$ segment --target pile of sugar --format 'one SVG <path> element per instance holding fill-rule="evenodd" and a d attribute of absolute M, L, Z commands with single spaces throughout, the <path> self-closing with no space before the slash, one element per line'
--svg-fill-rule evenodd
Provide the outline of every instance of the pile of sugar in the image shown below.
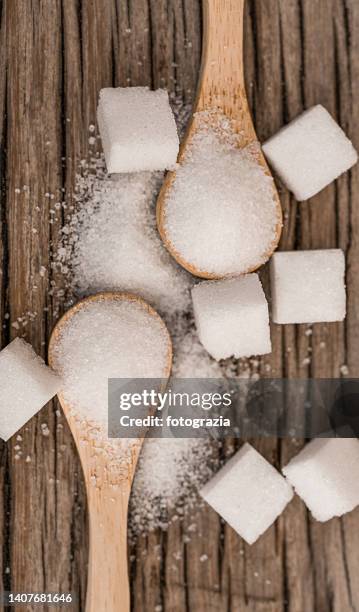
<path fill-rule="evenodd" d="M 214 443 L 206 439 L 182 438 L 147 438 L 143 446 L 137 467 L 130 500 L 129 525 L 131 538 L 159 526 L 164 530 L 168 525 L 168 515 L 175 508 L 178 515 L 183 515 L 198 504 L 198 490 L 211 476 L 216 465 Z M 174 334 L 174 359 L 172 371 L 174 378 L 221 378 L 223 374 L 218 363 L 212 360 L 199 341 L 192 321 L 178 319 L 177 330 L 172 326 Z"/>
<path fill-rule="evenodd" d="M 108 378 L 162 378 L 168 369 L 170 344 L 167 330 L 159 317 L 152 314 L 140 303 L 133 301 L 106 300 L 89 302 L 72 316 L 65 325 L 60 336 L 54 353 L 56 369 L 60 373 L 63 383 L 62 393 L 67 403 L 82 417 L 91 422 L 100 423 L 105 429 L 107 425 L 108 403 Z"/>
<path fill-rule="evenodd" d="M 170 327 L 173 335 L 173 360 L 172 375 L 176 378 L 221 378 L 224 372 L 218 362 L 213 360 L 200 342 L 192 320 L 187 321 L 179 318 L 176 330 L 175 324 Z"/>
<path fill-rule="evenodd" d="M 155 209 L 156 199 L 163 177 L 162 173 L 146 173 L 109 177 L 106 172 L 104 158 L 90 153 L 88 163 L 82 163 L 71 199 L 75 201 L 75 209 L 67 220 L 59 247 L 54 256 L 54 265 L 65 277 L 69 292 L 74 297 L 103 290 L 128 290 L 146 299 L 165 319 L 171 335 L 174 349 L 172 376 L 186 378 L 218 378 L 236 374 L 231 362 L 220 365 L 210 357 L 198 340 L 191 310 L 190 290 L 193 283 L 192 277 L 181 269 L 167 252 L 157 234 Z M 133 536 L 149 529 L 166 526 L 169 514 L 174 507 L 184 513 L 198 502 L 197 489 L 210 477 L 212 445 L 206 439 L 146 439 L 141 452 L 132 489 L 129 527 Z M 188 107 L 177 107 L 176 112 L 180 132 L 189 115 Z"/>
<path fill-rule="evenodd" d="M 169 516 L 175 510 L 178 516 L 184 515 L 198 504 L 198 489 L 212 476 L 216 463 L 213 445 L 208 439 L 191 439 L 155 438 L 146 440 L 142 448 L 130 499 L 129 518 L 129 530 L 131 538 L 156 528 L 166 529 L 169 523 Z"/>
<path fill-rule="evenodd" d="M 276 230 L 279 219 L 274 194 L 273 180 L 256 161 L 257 143 L 239 151 L 240 136 L 234 132 L 230 120 L 223 116 L 216 115 L 215 122 L 211 113 L 205 112 L 195 114 L 196 129 L 184 161 L 177 169 L 175 181 L 165 200 L 164 217 L 164 228 L 167 238 L 176 252 L 189 264 L 198 270 L 220 275 L 239 274 L 252 270 L 265 262 L 276 238 Z"/>
<path fill-rule="evenodd" d="M 190 291 L 193 279 L 177 265 L 164 248 L 157 234 L 155 214 L 156 196 L 161 184 L 162 173 L 142 173 L 111 178 L 106 174 L 103 157 L 90 158 L 87 165 L 83 164 L 77 177 L 74 196 L 75 209 L 64 228 L 62 241 L 54 256 L 54 265 L 65 277 L 69 292 L 75 297 L 103 290 L 128 290 L 141 296 L 160 312 L 168 324 L 174 347 L 173 375 L 177 377 L 221 377 L 221 369 L 218 363 L 211 359 L 198 340 L 190 308 Z M 211 450 L 209 442 L 203 439 L 146 439 L 139 459 L 131 497 L 130 528 L 132 536 L 167 524 L 169 512 L 175 507 L 184 513 L 198 501 L 197 490 L 210 476 L 211 468 L 207 460 Z"/>
<path fill-rule="evenodd" d="M 63 230 L 62 244 L 56 255 L 57 264 L 69 276 L 71 285 L 75 294 L 81 296 L 105 290 L 119 290 L 129 291 L 143 298 L 165 316 L 177 311 L 187 310 L 190 301 L 189 290 L 191 282 L 189 275 L 178 266 L 172 264 L 170 256 L 164 248 L 156 231 L 154 209 L 155 195 L 159 187 L 162 175 L 158 173 L 142 173 L 119 175 L 110 178 L 105 172 L 104 159 L 95 160 L 78 175 L 75 194 L 76 210 Z"/>

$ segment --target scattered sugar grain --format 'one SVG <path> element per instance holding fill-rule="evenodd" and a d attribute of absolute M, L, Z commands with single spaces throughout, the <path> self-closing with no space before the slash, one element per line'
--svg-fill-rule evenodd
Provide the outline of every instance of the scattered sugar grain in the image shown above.
<path fill-rule="evenodd" d="M 41 426 L 41 432 L 43 436 L 48 437 L 50 435 L 50 431 L 47 424 L 46 423 L 42 423 Z"/>
<path fill-rule="evenodd" d="M 257 163 L 258 148 L 255 144 L 239 150 L 240 136 L 236 135 L 226 117 L 220 116 L 214 124 L 212 115 L 207 112 L 196 114 L 198 130 L 193 137 L 185 159 L 176 170 L 176 180 L 165 201 L 165 232 L 170 243 L 183 259 L 199 270 L 221 275 L 245 273 L 265 262 L 275 242 L 277 226 L 280 221 L 274 196 L 273 180 L 264 171 L 263 167 Z"/>

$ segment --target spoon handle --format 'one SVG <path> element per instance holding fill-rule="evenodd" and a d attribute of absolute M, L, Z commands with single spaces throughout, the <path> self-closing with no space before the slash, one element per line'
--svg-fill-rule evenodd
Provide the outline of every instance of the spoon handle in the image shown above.
<path fill-rule="evenodd" d="M 127 488 L 123 486 L 116 489 L 98 487 L 90 483 L 87 487 L 88 501 L 90 542 L 89 547 L 89 561 L 86 606 L 86 612 L 129 612 L 130 605 L 127 557 L 127 509 L 130 490 L 130 483 Z"/>
<path fill-rule="evenodd" d="M 202 60 L 200 80 L 196 105 L 196 110 L 200 111 L 212 108 L 217 108 L 225 114 L 239 121 L 244 132 L 250 141 L 255 137 L 249 111 L 245 88 L 243 66 L 243 36 L 244 0 L 204 0 L 204 27 Z"/>

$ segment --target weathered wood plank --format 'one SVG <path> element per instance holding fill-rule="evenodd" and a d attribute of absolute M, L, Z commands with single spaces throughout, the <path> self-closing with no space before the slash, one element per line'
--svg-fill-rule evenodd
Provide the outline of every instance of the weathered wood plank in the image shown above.
<path fill-rule="evenodd" d="M 121 85 L 166 86 L 173 95 L 187 103 L 193 99 L 199 66 L 201 39 L 201 0 L 5 0 L 1 3 L 0 65 L 0 168 L 8 190 L 0 195 L 0 268 L 1 340 L 2 344 L 21 331 L 42 355 L 53 322 L 64 307 L 61 277 L 50 268 L 49 245 L 56 244 L 63 219 L 49 223 L 50 193 L 60 200 L 63 187 L 70 201 L 79 160 L 88 156 L 88 126 L 94 122 L 98 91 L 102 86 Z M 171 525 L 167 533 L 152 533 L 131 548 L 133 606 L 134 612 L 150 611 L 161 605 L 164 611 L 263 612 L 286 610 L 293 612 L 359 611 L 359 512 L 321 526 L 309 519 L 303 504 L 296 498 L 275 526 L 254 547 L 249 547 L 207 507 L 195 516 Z M 358 47 L 359 7 L 357 0 L 246 0 L 245 59 L 248 94 L 259 138 L 263 140 L 306 107 L 320 101 L 337 117 L 359 148 L 359 51 Z M 83 610 L 86 586 L 87 532 L 85 500 L 79 463 L 64 419 L 49 405 L 22 431 L 23 440 L 11 442 L 0 456 L 0 489 L 3 495 L 0 513 L 0 528 L 4 536 L 0 563 L 5 587 L 16 589 L 74 590 L 80 598 L 74 609 Z M 307 335 L 307 326 L 272 326 L 274 355 L 261 361 L 259 372 L 275 376 L 339 376 L 341 365 L 347 364 L 352 377 L 359 373 L 359 215 L 356 201 L 359 188 L 358 167 L 309 202 L 298 205 L 279 184 L 285 220 L 281 249 L 341 246 L 347 252 L 348 316 L 345 324 L 314 325 L 312 335 Z M 292 442 L 258 441 L 257 446 L 265 456 L 279 465 L 286 462 L 300 447 Z M 28 311 L 38 314 L 18 331 L 10 324 Z M 189 542 L 183 539 L 191 520 L 198 525 Z M 48 268 L 44 279 L 38 275 L 41 264 Z M 42 435 L 41 423 L 48 424 L 50 435 Z M 16 460 L 17 444 L 23 454 Z"/>
<path fill-rule="evenodd" d="M 35 316 L 20 330 L 40 354 L 45 355 L 48 334 L 58 307 L 56 294 L 51 295 L 49 282 L 51 278 L 50 261 L 50 241 L 52 234 L 49 213 L 53 201 L 61 200 L 63 167 L 61 158 L 63 142 L 61 2 L 15 2 L 5 3 L 8 59 L 7 84 L 7 155 L 6 162 L 9 265 L 8 280 L 9 310 L 12 322 L 30 312 Z M 83 556 L 73 549 L 84 535 L 85 515 L 78 510 L 76 495 L 79 489 L 78 463 L 67 427 L 51 405 L 42 410 L 21 433 L 23 440 L 10 442 L 9 489 L 5 493 L 11 506 L 9 541 L 10 547 L 10 573 L 7 586 L 15 590 L 66 591 L 70 589 L 80 593 L 79 582 L 85 583 L 85 554 L 79 570 L 78 559 Z M 46 266 L 47 273 L 44 279 L 39 274 L 40 266 Z M 10 331 L 12 337 L 19 332 L 12 327 Z M 21 457 L 15 446 L 21 446 Z M 28 605 L 19 608 L 29 610 Z"/>
<path fill-rule="evenodd" d="M 0 315 L 1 319 L 0 332 L 0 346 L 2 347 L 7 343 L 8 335 L 8 322 L 5 316 L 7 309 L 7 259 L 8 255 L 7 240 L 6 195 L 6 184 L 5 179 L 6 157 L 5 145 L 6 133 L 6 119 L 5 115 L 6 95 L 7 42 L 5 23 L 5 16 L 4 3 L 0 2 L 0 115 L 1 119 L 0 124 L 0 241 Z M 4 540 L 7 540 L 8 532 L 8 487 L 6 470 L 8 458 L 8 450 L 6 445 L 1 440 L 0 453 L 0 490 L 3 494 L 0 506 L 0 530 L 3 535 Z M 8 554 L 8 544 L 4 546 L 0 546 L 0 573 L 1 575 L 0 586 L 1 591 L 7 588 L 8 576 L 7 572 Z M 0 610 L 5 609 L 0 603 Z"/>

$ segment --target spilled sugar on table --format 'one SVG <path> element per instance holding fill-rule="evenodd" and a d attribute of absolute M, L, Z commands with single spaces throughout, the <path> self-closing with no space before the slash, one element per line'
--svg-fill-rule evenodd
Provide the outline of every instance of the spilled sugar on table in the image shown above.
<path fill-rule="evenodd" d="M 97 95 L 101 86 L 145 85 L 168 88 L 180 100 L 191 104 L 195 93 L 201 52 L 201 3 L 196 0 L 47 0 L 5 0 L 1 1 L 0 58 L 1 217 L 0 268 L 1 341 L 3 346 L 20 332 L 11 324 L 31 311 L 34 315 L 21 330 L 39 353 L 45 354 L 50 331 L 64 307 L 64 295 L 51 289 L 53 280 L 59 289 L 62 279 L 50 266 L 50 250 L 58 242 L 63 218 L 50 222 L 53 200 L 44 194 L 71 193 L 78 164 L 88 154 L 89 125 L 95 123 Z M 359 511 L 323 525 L 312 521 L 297 497 L 278 521 L 253 547 L 249 547 L 207 507 L 196 519 L 197 529 L 188 543 L 183 544 L 183 526 L 177 521 L 164 533 L 156 531 L 131 547 L 131 586 L 134 612 L 150 612 L 159 606 L 172 612 L 298 612 L 359 611 Z M 2 535 L 0 562 L 4 590 L 71 591 L 78 595 L 73 610 L 84 610 L 88 548 L 86 500 L 80 467 L 70 433 L 55 402 L 40 412 L 22 432 L 20 459 L 16 460 L 18 440 L 1 446 L 1 487 L 0 528 Z M 321 102 L 337 119 L 359 148 L 359 39 L 359 6 L 356 0 L 247 0 L 245 10 L 245 73 L 248 96 L 258 137 L 264 140 L 308 106 Z M 307 203 L 299 204 L 279 185 L 285 221 L 280 249 L 342 247 L 347 256 L 348 315 L 344 324 L 316 324 L 310 336 L 305 326 L 272 326 L 273 354 L 249 365 L 252 371 L 275 377 L 336 377 L 345 363 L 352 377 L 359 375 L 359 215 L 356 204 L 359 191 L 359 167 L 354 169 Z M 285 463 L 298 449 L 291 441 L 257 440 L 254 445 L 274 464 Z M 39 274 L 40 266 L 46 267 L 45 277 Z M 24 605 L 18 610 L 40 609 Z M 266 269 L 261 275 L 268 284 Z"/>

